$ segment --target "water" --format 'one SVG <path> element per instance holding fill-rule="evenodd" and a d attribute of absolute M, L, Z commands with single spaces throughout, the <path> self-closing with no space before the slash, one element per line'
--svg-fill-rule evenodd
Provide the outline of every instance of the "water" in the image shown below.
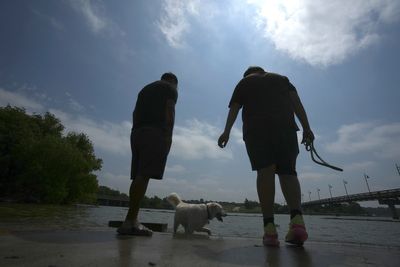
<path fill-rule="evenodd" d="M 53 206 L 10 204 L 0 204 L 0 228 L 5 227 L 17 230 L 52 229 L 76 229 L 99 230 L 108 230 L 108 220 L 122 220 L 126 214 L 127 208 L 116 207 L 72 206 Z M 400 222 L 338 220 L 324 219 L 331 216 L 308 216 L 304 216 L 307 227 L 310 241 L 327 242 L 354 243 L 381 246 L 389 246 L 400 247 Z M 261 214 L 241 214 L 235 213 L 227 215 L 222 223 L 214 219 L 208 226 L 214 235 L 218 236 L 241 237 L 253 237 L 260 238 L 263 232 Z M 143 209 L 138 216 L 142 222 L 168 223 L 168 231 L 172 232 L 174 211 Z M 279 225 L 278 230 L 279 237 L 283 238 L 287 231 L 289 216 L 277 214 L 274 222 Z M 350 217 L 357 219 L 365 219 L 361 217 Z M 382 220 L 389 218 L 373 218 Z M 183 227 L 177 230 L 183 232 Z"/>

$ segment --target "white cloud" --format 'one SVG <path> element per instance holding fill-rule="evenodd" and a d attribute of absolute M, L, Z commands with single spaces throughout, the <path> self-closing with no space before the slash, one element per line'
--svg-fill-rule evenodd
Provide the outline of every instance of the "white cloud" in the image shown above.
<path fill-rule="evenodd" d="M 203 198 L 205 200 L 228 201 L 244 199 L 246 196 L 243 190 L 237 190 L 227 185 L 227 182 L 220 178 L 207 178 L 203 177 L 195 180 L 179 179 L 169 177 L 165 177 L 162 181 L 152 181 L 149 185 L 146 195 L 149 196 L 157 195 L 162 198 L 173 192 L 178 193 L 183 200 L 190 200 Z"/>
<path fill-rule="evenodd" d="M 130 152 L 130 141 L 129 139 L 131 127 L 131 123 L 127 121 L 124 121 L 120 123 L 116 123 L 105 121 L 98 122 L 81 115 L 72 115 L 56 109 L 50 109 L 49 111 L 59 118 L 64 126 L 65 126 L 67 131 L 71 131 L 82 132 L 88 135 L 90 140 L 92 141 L 96 149 L 100 149 L 107 152 L 120 155 L 128 155 Z"/>
<path fill-rule="evenodd" d="M 231 140 L 232 138 L 234 142 L 240 145 L 244 145 L 243 136 L 242 131 L 235 127 L 233 127 L 231 131 L 230 138 Z"/>
<path fill-rule="evenodd" d="M 362 172 L 369 168 L 371 168 L 375 166 L 376 164 L 376 162 L 370 161 L 365 161 L 363 162 L 356 162 L 343 166 L 343 169 L 346 171 L 362 171 Z"/>
<path fill-rule="evenodd" d="M 80 112 L 84 111 L 85 107 L 79 103 L 76 99 L 73 98 L 71 93 L 67 92 L 65 92 L 65 94 L 68 98 L 69 106 L 73 111 Z"/>
<path fill-rule="evenodd" d="M 172 166 L 166 166 L 165 172 L 170 173 L 174 173 L 176 174 L 183 173 L 187 170 L 186 169 L 184 166 L 177 164 L 176 164 Z"/>
<path fill-rule="evenodd" d="M 69 101 L 69 105 L 71 108 L 72 109 L 75 111 L 83 111 L 84 109 L 84 108 L 79 102 L 72 98 L 70 98 Z"/>
<path fill-rule="evenodd" d="M 342 62 L 349 56 L 379 40 L 380 36 L 377 32 L 377 26 L 381 23 L 391 23 L 399 18 L 400 2 L 396 0 L 369 1 L 365 0 L 343 1 L 307 0 L 280 1 L 276 0 L 267 1 L 259 0 L 247 0 L 250 4 L 254 5 L 258 11 L 257 24 L 264 32 L 265 36 L 272 41 L 277 49 L 285 52 L 295 59 L 304 60 L 312 65 L 325 66 Z"/>
<path fill-rule="evenodd" d="M 92 32 L 96 34 L 106 32 L 112 35 L 117 34 L 123 36 L 126 34 L 118 26 L 118 25 L 105 15 L 105 11 L 104 4 L 101 0 L 70 0 L 71 6 L 84 17 L 86 21 Z"/>
<path fill-rule="evenodd" d="M 99 172 L 101 173 L 97 174 L 99 181 L 99 185 L 101 185 L 109 187 L 113 189 L 119 190 L 120 192 L 129 194 L 129 189 L 131 181 L 130 177 L 127 175 L 116 174 L 108 172 L 103 173 Z"/>
<path fill-rule="evenodd" d="M 217 146 L 217 139 L 221 130 L 214 126 L 208 123 L 194 119 L 187 122 L 185 126 L 176 125 L 174 131 L 173 142 L 171 152 L 172 155 L 180 159 L 191 160 L 208 158 L 213 159 L 231 159 L 233 158 L 231 150 L 228 148 L 222 149 Z"/>
<path fill-rule="evenodd" d="M 60 30 L 64 30 L 64 25 L 55 18 L 51 16 L 45 14 L 39 11 L 40 10 L 33 9 L 32 12 L 38 16 L 40 18 L 49 22 L 51 26 L 52 26 L 56 29 L 62 31 Z"/>
<path fill-rule="evenodd" d="M 44 109 L 43 105 L 36 101 L 28 97 L 21 93 L 11 92 L 0 88 L 0 106 L 5 106 L 9 104 L 12 106 L 22 107 L 26 109 L 29 112 L 39 112 L 44 110 Z"/>
<path fill-rule="evenodd" d="M 248 0 L 246 5 L 255 8 L 256 13 L 253 18 L 255 23 L 268 39 L 272 41 L 277 50 L 283 51 L 296 60 L 302 60 L 316 66 L 326 66 L 342 62 L 349 56 L 377 42 L 381 37 L 378 31 L 379 26 L 397 21 L 400 16 L 400 2 L 396 0 L 384 0 L 380 1 L 368 0 L 343 1 L 339 0 L 327 2 L 323 0 L 294 0 L 288 1 L 272 0 L 268 1 L 262 0 Z M 191 19 L 198 19 L 201 24 L 207 26 L 209 33 L 215 31 L 217 20 L 213 20 L 213 23 L 209 24 L 211 17 L 219 12 L 227 16 L 228 10 L 247 8 L 238 2 L 233 2 L 221 12 L 221 8 L 209 1 L 189 0 L 185 1 L 175 0 L 163 0 L 161 17 L 156 24 L 166 39 L 169 45 L 175 48 L 185 47 L 184 37 L 191 29 Z M 238 16 L 244 12 L 237 12 L 234 16 Z"/>
<path fill-rule="evenodd" d="M 374 123 L 357 123 L 349 125 L 342 125 L 337 132 L 338 136 L 337 141 L 326 145 L 327 150 L 334 153 L 343 154 L 366 153 L 370 153 L 381 158 L 390 158 L 397 159 L 400 155 L 400 122 L 381 125 Z"/>
<path fill-rule="evenodd" d="M 85 108 L 84 106 L 75 99 L 72 97 L 71 93 L 67 92 L 65 92 L 65 94 L 68 98 L 68 104 L 70 108 L 74 111 L 80 112 L 84 110 Z"/>
<path fill-rule="evenodd" d="M 97 33 L 101 31 L 106 28 L 107 24 L 107 19 L 101 14 L 102 6 L 100 1 L 82 0 L 72 0 L 71 2 L 72 6 L 84 16 L 87 22 L 91 29 L 94 33 Z"/>
<path fill-rule="evenodd" d="M 299 176 L 301 180 L 310 180 L 315 181 L 328 180 L 332 178 L 336 177 L 335 174 L 327 173 L 315 172 L 309 171 L 311 172 L 299 172 Z"/>
<path fill-rule="evenodd" d="M 146 193 L 147 196 L 151 196 L 156 195 L 162 198 L 167 196 L 171 193 L 174 192 L 178 193 L 181 197 L 185 198 L 186 196 L 185 192 L 186 193 L 187 191 L 187 195 L 192 195 L 193 193 L 197 191 L 196 186 L 192 183 L 188 183 L 190 182 L 186 179 L 178 179 L 169 177 L 165 177 L 162 181 L 155 181 L 150 183 L 148 189 Z"/>
<path fill-rule="evenodd" d="M 183 38 L 184 34 L 188 32 L 190 28 L 190 24 L 187 17 L 189 15 L 199 15 L 199 8 L 201 4 L 199 0 L 189 0 L 185 1 L 175 0 L 165 0 L 163 3 L 163 12 L 160 19 L 157 23 L 159 29 L 165 37 L 170 46 L 176 48 L 180 48 L 184 47 L 184 42 Z"/>

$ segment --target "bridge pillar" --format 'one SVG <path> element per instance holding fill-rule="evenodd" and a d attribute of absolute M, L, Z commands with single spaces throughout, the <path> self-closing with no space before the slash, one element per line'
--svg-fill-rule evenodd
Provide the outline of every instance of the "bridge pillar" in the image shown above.
<path fill-rule="evenodd" d="M 384 204 L 388 205 L 388 206 L 392 213 L 392 218 L 395 219 L 399 219 L 399 215 L 398 214 L 395 205 L 399 205 L 400 204 L 400 200 L 398 199 L 383 199 L 385 200 L 380 199 L 379 202 L 379 204 Z"/>
<path fill-rule="evenodd" d="M 392 203 L 388 204 L 388 205 L 392 212 L 392 218 L 395 219 L 399 219 L 399 218 L 395 205 Z"/>

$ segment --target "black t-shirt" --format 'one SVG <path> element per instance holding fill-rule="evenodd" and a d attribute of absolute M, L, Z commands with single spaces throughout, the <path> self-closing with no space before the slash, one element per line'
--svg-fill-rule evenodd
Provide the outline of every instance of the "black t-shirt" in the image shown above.
<path fill-rule="evenodd" d="M 167 127 L 166 122 L 166 110 L 167 100 L 172 99 L 176 104 L 178 95 L 177 90 L 168 83 L 164 81 L 160 80 L 149 84 L 146 86 L 139 92 L 135 108 L 133 112 L 133 124 L 132 128 L 135 129 L 147 126 L 161 128 L 165 129 Z"/>
<path fill-rule="evenodd" d="M 229 104 L 229 108 L 233 102 L 242 106 L 243 134 L 244 138 L 250 134 L 261 134 L 266 131 L 277 130 L 284 130 L 291 129 L 298 130 L 294 117 L 294 113 L 289 94 L 289 91 L 296 91 L 296 89 L 289 81 L 287 77 L 272 73 L 264 73 L 250 75 L 242 79 L 236 86 Z"/>

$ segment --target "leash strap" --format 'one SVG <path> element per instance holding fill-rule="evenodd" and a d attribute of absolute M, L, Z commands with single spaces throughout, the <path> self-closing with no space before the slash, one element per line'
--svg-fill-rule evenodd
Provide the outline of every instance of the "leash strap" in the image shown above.
<path fill-rule="evenodd" d="M 305 146 L 306 150 L 310 152 L 312 160 L 316 163 L 323 166 L 333 169 L 337 171 L 342 171 L 344 170 L 340 168 L 335 166 L 331 165 L 325 161 L 320 157 L 315 149 L 314 144 L 312 141 L 310 144 L 305 144 Z M 319 159 L 317 160 L 315 159 L 314 154 Z"/>

